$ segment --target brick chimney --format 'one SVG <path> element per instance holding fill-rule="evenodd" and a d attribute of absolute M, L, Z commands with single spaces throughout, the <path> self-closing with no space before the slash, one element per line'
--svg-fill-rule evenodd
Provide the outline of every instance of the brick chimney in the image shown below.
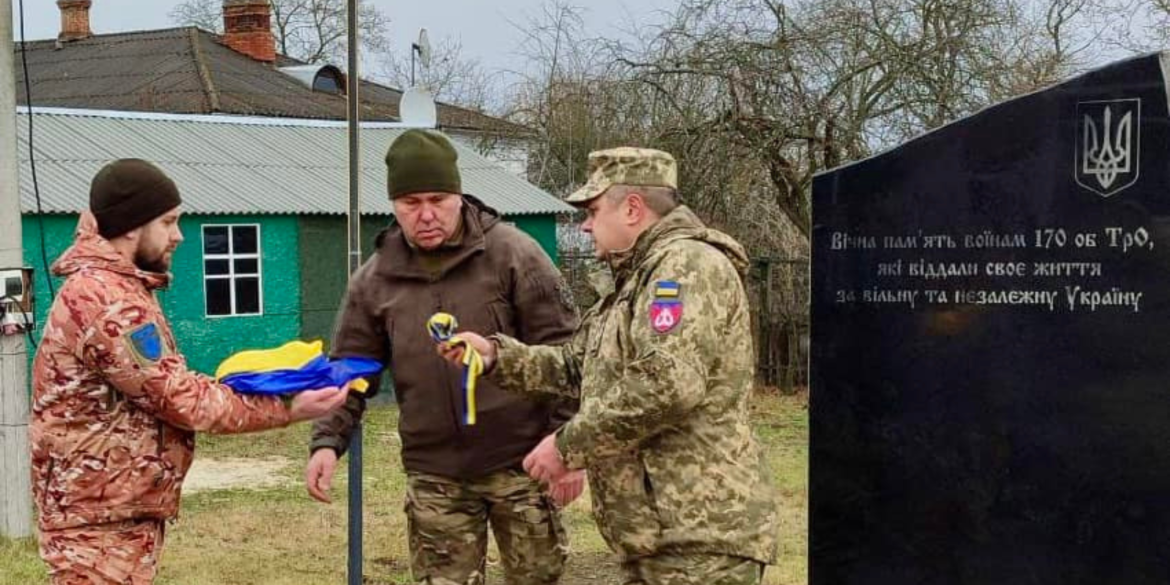
<path fill-rule="evenodd" d="M 276 59 L 275 38 L 271 31 L 271 8 L 268 0 L 225 0 L 223 4 L 224 28 L 223 41 L 227 46 L 256 60 L 271 63 Z"/>
<path fill-rule="evenodd" d="M 89 10 L 91 6 L 91 0 L 56 0 L 61 16 L 61 29 L 58 36 L 58 41 L 69 41 L 83 39 L 92 36 L 89 18 Z"/>

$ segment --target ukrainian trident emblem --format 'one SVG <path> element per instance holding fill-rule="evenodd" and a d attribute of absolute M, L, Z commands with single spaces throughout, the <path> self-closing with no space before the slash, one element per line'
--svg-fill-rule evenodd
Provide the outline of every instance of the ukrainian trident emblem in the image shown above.
<path fill-rule="evenodd" d="M 1076 180 L 1078 184 L 1104 197 L 1109 197 L 1134 184 L 1139 176 L 1140 146 L 1140 99 L 1123 99 L 1121 100 L 1082 102 L 1077 104 L 1078 138 L 1076 149 Z"/>

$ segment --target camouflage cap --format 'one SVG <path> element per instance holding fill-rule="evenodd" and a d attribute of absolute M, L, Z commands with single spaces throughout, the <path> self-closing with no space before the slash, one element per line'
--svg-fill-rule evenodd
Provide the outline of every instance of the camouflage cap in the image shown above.
<path fill-rule="evenodd" d="M 668 153 L 660 150 L 631 147 L 619 147 L 610 149 L 590 152 L 588 161 L 589 177 L 586 184 L 565 198 L 566 202 L 576 205 L 585 204 L 599 196 L 613 185 L 646 186 L 657 186 L 677 189 L 677 166 L 674 157 Z"/>

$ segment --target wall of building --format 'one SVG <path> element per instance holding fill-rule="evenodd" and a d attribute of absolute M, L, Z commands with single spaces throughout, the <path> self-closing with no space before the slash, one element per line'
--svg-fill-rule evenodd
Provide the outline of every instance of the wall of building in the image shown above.
<path fill-rule="evenodd" d="M 41 332 L 41 326 L 44 322 L 52 301 L 50 294 L 50 273 L 45 264 L 51 265 L 72 243 L 78 220 L 78 215 L 51 215 L 33 216 L 25 215 L 22 219 L 22 242 L 25 265 L 34 269 L 34 281 L 33 288 L 37 329 L 34 337 L 39 344 Z M 62 283 L 61 278 L 51 277 L 53 290 L 59 290 Z M 41 252 L 41 239 L 42 225 L 44 234 L 45 253 L 43 258 Z"/>
<path fill-rule="evenodd" d="M 180 225 L 185 240 L 175 253 L 172 268 L 175 279 L 171 288 L 159 292 L 158 296 L 175 332 L 178 344 L 193 369 L 212 374 L 220 361 L 232 353 L 245 349 L 272 347 L 296 338 L 300 332 L 301 278 L 298 263 L 299 238 L 297 218 L 290 216 L 188 216 L 182 218 Z M 262 316 L 207 317 L 203 279 L 202 232 L 203 225 L 228 225 L 233 224 L 256 224 L 260 228 Z M 52 301 L 40 252 L 40 232 L 43 223 L 49 265 L 72 243 L 77 215 L 47 215 L 38 217 L 25 215 L 23 222 L 23 244 L 26 263 L 36 269 L 36 311 L 38 327 L 35 337 L 39 342 L 40 330 Z M 54 289 L 60 290 L 61 280 L 54 277 Z"/>
<path fill-rule="evenodd" d="M 505 221 L 511 222 L 518 228 L 533 237 L 549 256 L 554 263 L 558 260 L 557 229 L 556 216 L 550 215 L 523 215 L 506 217 Z"/>
<path fill-rule="evenodd" d="M 302 339 L 322 339 L 329 343 L 332 337 L 334 319 L 348 280 L 348 265 L 347 254 L 348 242 L 346 217 L 341 216 L 304 216 L 298 219 L 301 233 L 300 244 L 302 307 Z M 363 261 L 372 254 L 374 237 L 389 223 L 390 215 L 380 216 L 364 216 L 361 225 L 361 236 Z"/>
<path fill-rule="evenodd" d="M 448 134 L 460 142 L 474 149 L 480 154 L 497 163 L 510 173 L 525 180 L 530 180 L 529 171 L 531 145 L 529 141 L 521 139 L 500 138 L 473 132 L 463 132 L 448 130 Z"/>
<path fill-rule="evenodd" d="M 224 358 L 240 350 L 274 347 L 297 338 L 300 332 L 301 278 L 298 262 L 299 238 L 297 218 L 293 216 L 186 216 L 180 221 L 185 240 L 176 253 L 172 270 L 176 280 L 170 289 L 160 293 L 159 297 L 175 331 L 177 339 L 191 367 L 210 374 Z M 202 229 L 204 225 L 230 225 L 234 224 L 257 224 L 260 228 L 262 314 L 255 316 L 207 317 L 203 282 Z"/>

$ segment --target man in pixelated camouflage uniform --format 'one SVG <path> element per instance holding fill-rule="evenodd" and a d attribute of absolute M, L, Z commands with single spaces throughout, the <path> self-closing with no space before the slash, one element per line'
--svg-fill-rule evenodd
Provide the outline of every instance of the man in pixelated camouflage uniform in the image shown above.
<path fill-rule="evenodd" d="M 344 401 L 346 392 L 335 388 L 298 394 L 288 407 L 278 397 L 240 396 L 206 376 L 188 370 L 154 292 L 170 283 L 171 255 L 183 238 L 178 226 L 180 198 L 175 184 L 146 160 L 126 159 L 107 164 L 94 178 L 90 194 L 90 213 L 83 214 L 75 242 L 53 266 L 53 273 L 66 279 L 51 307 L 33 366 L 33 403 L 30 433 L 33 495 L 38 511 L 40 550 L 55 585 L 148 585 L 154 579 L 166 521 L 177 517 L 181 485 L 194 456 L 195 432 L 238 433 L 278 427 L 324 414 Z"/>
<path fill-rule="evenodd" d="M 587 469 L 597 524 L 608 545 L 622 557 L 627 584 L 668 585 L 743 585 L 760 583 L 764 565 L 775 561 L 779 510 L 749 423 L 748 402 L 754 377 L 754 356 L 743 276 L 749 265 L 742 247 L 727 235 L 706 227 L 690 210 L 677 204 L 676 163 L 668 153 L 649 149 L 619 148 L 590 153 L 590 182 L 566 199 L 588 213 L 581 229 L 592 234 L 598 258 L 609 263 L 615 287 L 590 309 L 570 343 L 561 347 L 527 345 L 505 335 L 493 335 L 491 342 L 475 334 L 461 335 L 483 354 L 492 379 L 505 389 L 521 393 L 554 392 L 580 398 L 580 412 L 525 460 L 525 467 L 535 478 L 551 482 L 568 470 Z M 453 361 L 462 357 L 459 347 L 440 345 L 440 352 Z"/>
<path fill-rule="evenodd" d="M 479 585 L 485 580 L 489 524 L 497 542 L 508 585 L 552 585 L 562 574 L 568 544 L 554 499 L 564 505 L 583 491 L 583 473 L 568 474 L 548 490 L 526 474 L 521 465 L 525 456 L 576 411 L 576 400 L 539 400 L 502 391 L 489 380 L 478 381 L 475 425 L 465 424 L 463 379 L 459 370 L 443 362 L 435 353 L 427 326 L 428 318 L 440 310 L 455 316 L 461 328 L 505 333 L 532 343 L 562 343 L 571 336 L 578 318 L 557 268 L 532 238 L 501 220 L 500 214 L 463 192 L 455 148 L 442 134 L 423 130 L 410 130 L 396 139 L 387 152 L 387 187 L 396 218 L 377 238 L 375 254 L 352 276 L 337 321 L 333 354 L 338 357 L 369 357 L 384 361 L 392 377 L 398 406 L 402 461 L 407 474 L 406 509 L 412 573 L 416 582 L 432 585 Z M 354 423 L 364 413 L 366 397 L 353 395 L 345 408 L 315 424 L 306 476 L 308 491 L 318 500 L 329 502 L 328 490 L 339 456 L 345 452 Z"/>

